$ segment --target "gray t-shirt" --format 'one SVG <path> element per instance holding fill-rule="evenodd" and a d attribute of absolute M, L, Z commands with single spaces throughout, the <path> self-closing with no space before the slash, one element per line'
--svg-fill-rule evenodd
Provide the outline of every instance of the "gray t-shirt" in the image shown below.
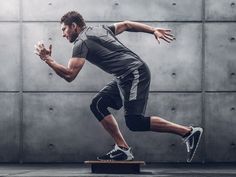
<path fill-rule="evenodd" d="M 106 72 L 112 74 L 116 77 L 121 78 L 132 72 L 144 63 L 136 54 L 126 47 L 118 40 L 114 34 L 115 29 L 114 26 L 100 25 L 102 26 L 98 26 L 92 27 L 90 26 L 85 28 L 79 35 L 74 44 L 73 50 L 72 57 L 84 58 L 90 62 L 94 64 Z"/>

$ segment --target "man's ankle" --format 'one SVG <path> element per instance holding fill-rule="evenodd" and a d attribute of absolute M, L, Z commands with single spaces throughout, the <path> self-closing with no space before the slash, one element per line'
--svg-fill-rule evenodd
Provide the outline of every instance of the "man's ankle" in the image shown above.
<path fill-rule="evenodd" d="M 193 128 L 189 127 L 189 131 L 182 136 L 184 138 L 188 137 L 191 133 L 192 129 Z"/>
<path fill-rule="evenodd" d="M 129 148 L 129 147 L 122 145 L 117 145 L 123 150 L 128 150 Z"/>

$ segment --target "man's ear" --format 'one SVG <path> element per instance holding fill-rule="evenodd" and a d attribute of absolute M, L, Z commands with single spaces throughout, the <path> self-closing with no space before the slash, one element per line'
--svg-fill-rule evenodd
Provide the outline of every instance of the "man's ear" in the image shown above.
<path fill-rule="evenodd" d="M 72 24 L 72 28 L 75 29 L 77 28 L 77 25 L 74 21 Z"/>

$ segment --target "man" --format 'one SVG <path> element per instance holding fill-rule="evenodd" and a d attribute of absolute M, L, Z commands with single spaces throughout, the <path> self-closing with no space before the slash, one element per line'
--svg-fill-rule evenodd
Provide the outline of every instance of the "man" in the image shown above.
<path fill-rule="evenodd" d="M 156 116 L 145 117 L 145 111 L 148 98 L 150 82 L 150 73 L 147 65 L 134 53 L 122 44 L 115 36 L 125 31 L 136 32 L 143 32 L 153 34 L 159 44 L 161 39 L 169 43 L 174 40 L 174 36 L 170 33 L 171 31 L 167 29 L 154 28 L 150 26 L 140 23 L 128 21 L 119 22 L 110 26 L 104 25 L 93 27 L 86 25 L 82 16 L 78 12 L 72 11 L 65 14 L 61 19 L 61 28 L 63 37 L 67 38 L 70 43 L 74 43 L 73 51 L 67 67 L 59 64 L 51 57 L 52 48 L 51 44 L 47 50 L 43 43 L 39 42 L 35 47 L 36 49 L 35 53 L 61 77 L 70 82 L 74 80 L 82 68 L 86 60 L 96 65 L 106 72 L 115 76 L 114 80 L 105 86 L 93 99 L 90 107 L 95 116 L 106 130 L 113 138 L 116 143 L 113 150 L 97 158 L 100 160 L 133 160 L 133 155 L 130 148 L 121 133 L 117 122 L 112 114 L 108 111 L 108 107 L 119 110 L 124 104 L 125 115 L 124 115 L 127 127 L 132 131 L 145 131 L 166 132 L 176 134 L 181 136 L 186 144 L 188 153 L 187 161 L 191 162 L 198 146 L 203 130 L 199 127 L 189 127 L 176 124 L 165 120 Z"/>

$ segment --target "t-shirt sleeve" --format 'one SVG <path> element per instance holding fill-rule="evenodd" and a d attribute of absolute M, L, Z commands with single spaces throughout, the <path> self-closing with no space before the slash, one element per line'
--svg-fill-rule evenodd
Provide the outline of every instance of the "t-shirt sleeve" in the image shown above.
<path fill-rule="evenodd" d="M 72 55 L 73 59 L 74 57 L 79 58 L 86 58 L 88 53 L 88 49 L 84 41 L 80 40 L 76 42 L 73 47 Z"/>
<path fill-rule="evenodd" d="M 114 35 L 115 33 L 115 24 L 107 26 L 113 33 Z"/>

